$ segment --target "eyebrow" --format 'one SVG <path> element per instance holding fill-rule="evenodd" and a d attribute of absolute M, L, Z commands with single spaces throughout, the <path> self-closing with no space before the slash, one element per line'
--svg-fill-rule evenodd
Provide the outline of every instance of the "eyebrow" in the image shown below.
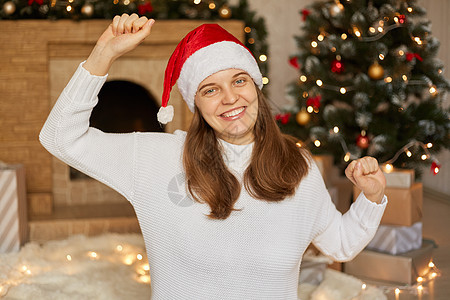
<path fill-rule="evenodd" d="M 242 75 L 244 75 L 251 76 L 246 72 L 239 72 L 232 76 L 233 79 Z M 204 85 L 199 88 L 198 87 L 198 91 L 199 91 L 205 88 L 205 87 L 212 86 L 216 85 L 216 83 L 209 83 Z"/>

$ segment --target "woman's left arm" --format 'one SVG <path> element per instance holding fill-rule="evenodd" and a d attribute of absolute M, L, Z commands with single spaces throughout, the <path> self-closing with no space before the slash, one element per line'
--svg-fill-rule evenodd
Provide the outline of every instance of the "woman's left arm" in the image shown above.
<path fill-rule="evenodd" d="M 320 249 L 323 253 L 337 261 L 346 261 L 350 260 L 358 254 L 368 244 L 375 234 L 387 203 L 387 199 L 384 192 L 386 181 L 375 158 L 370 157 L 365 157 L 354 161 L 346 168 L 346 175 L 352 183 L 356 185 L 362 192 L 357 199 L 351 206 L 348 212 L 343 215 L 337 211 L 335 207 L 331 201 L 323 200 L 322 207 L 325 211 L 321 215 L 319 225 L 322 230 L 313 241 L 316 247 Z"/>

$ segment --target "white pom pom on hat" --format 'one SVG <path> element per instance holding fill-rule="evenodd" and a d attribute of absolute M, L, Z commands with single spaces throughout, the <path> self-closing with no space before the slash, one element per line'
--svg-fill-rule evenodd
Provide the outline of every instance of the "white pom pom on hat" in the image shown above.
<path fill-rule="evenodd" d="M 165 73 L 162 102 L 162 105 L 158 114 L 158 121 L 163 124 L 166 124 L 172 120 L 174 112 L 171 105 L 167 106 L 173 85 L 177 83 L 179 91 L 191 111 L 194 112 L 195 103 L 194 102 L 195 95 L 199 85 L 204 79 L 217 72 L 231 68 L 243 70 L 249 74 L 260 89 L 263 87 L 262 76 L 256 60 L 251 53 L 240 41 L 217 24 L 203 24 L 187 34 L 177 46 L 169 60 Z"/>

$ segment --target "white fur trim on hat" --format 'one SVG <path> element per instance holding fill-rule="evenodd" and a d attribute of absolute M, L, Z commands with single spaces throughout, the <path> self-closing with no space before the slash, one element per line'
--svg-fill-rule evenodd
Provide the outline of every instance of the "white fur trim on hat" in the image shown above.
<path fill-rule="evenodd" d="M 183 98 L 192 112 L 194 112 L 194 99 L 199 85 L 203 80 L 217 72 L 224 70 L 233 68 L 242 70 L 248 73 L 252 78 L 257 86 L 261 89 L 263 85 L 261 72 L 255 59 L 251 53 L 244 47 L 234 42 L 228 41 L 215 43 L 198 50 L 187 59 L 183 65 L 177 83 L 178 88 Z"/>
<path fill-rule="evenodd" d="M 173 119 L 174 113 L 174 109 L 172 105 L 168 105 L 167 107 L 160 107 L 159 112 L 158 110 L 157 117 L 158 121 L 162 124 L 167 124 L 167 123 L 172 121 Z"/>

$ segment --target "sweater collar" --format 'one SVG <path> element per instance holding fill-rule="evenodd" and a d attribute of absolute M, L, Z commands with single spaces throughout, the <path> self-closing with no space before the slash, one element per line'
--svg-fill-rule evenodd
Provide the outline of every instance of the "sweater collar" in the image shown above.
<path fill-rule="evenodd" d="M 254 145 L 254 142 L 249 144 L 241 145 L 232 144 L 221 139 L 218 140 L 223 149 L 223 158 L 226 165 L 235 169 L 245 169 L 248 165 L 250 161 Z"/>

